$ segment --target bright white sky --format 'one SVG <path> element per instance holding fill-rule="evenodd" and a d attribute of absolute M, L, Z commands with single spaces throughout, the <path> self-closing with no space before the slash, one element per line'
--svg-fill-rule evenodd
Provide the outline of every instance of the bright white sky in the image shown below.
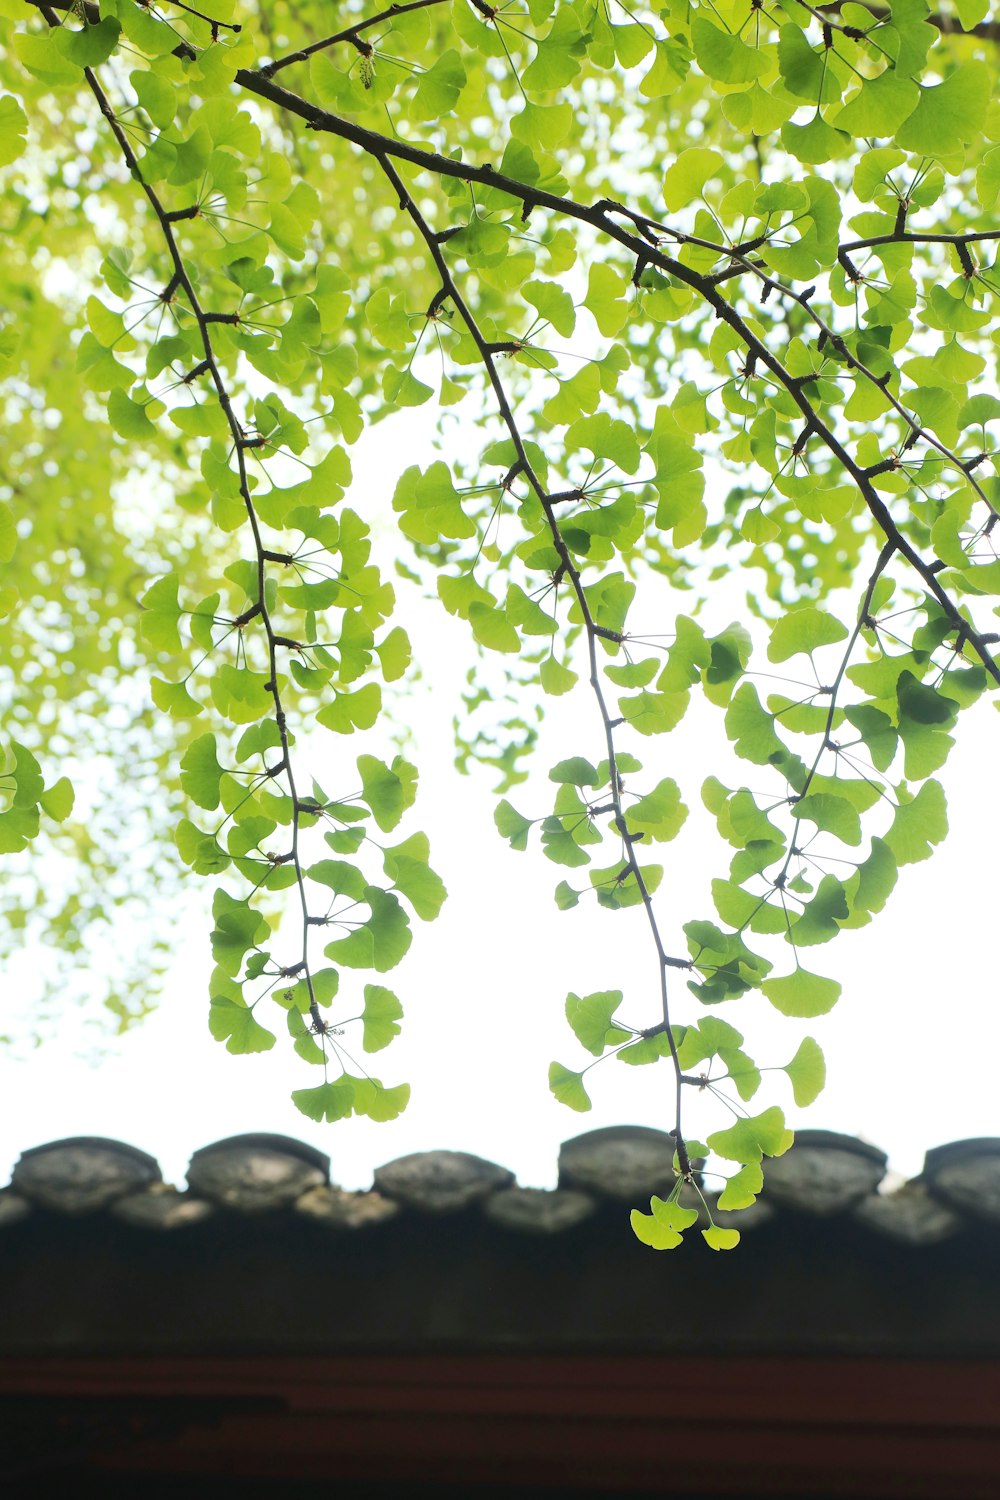
<path fill-rule="evenodd" d="M 406 1012 L 403 1035 L 368 1064 L 385 1083 L 412 1082 L 412 1103 L 399 1121 L 378 1125 L 359 1119 L 318 1127 L 296 1112 L 288 1093 L 319 1080 L 282 1037 L 271 1054 L 234 1059 L 207 1033 L 208 921 L 185 919 L 160 1013 L 94 1061 L 83 1058 L 74 1020 L 26 1062 L 0 1058 L 0 1089 L 7 1124 L 0 1145 L 0 1182 L 24 1148 L 72 1134 L 120 1137 L 155 1154 L 168 1180 L 182 1183 L 189 1154 L 213 1140 L 246 1131 L 274 1131 L 312 1142 L 331 1155 L 333 1179 L 347 1187 L 367 1187 L 374 1166 L 412 1151 L 444 1147 L 474 1152 L 508 1165 L 526 1185 L 553 1185 L 559 1142 L 583 1130 L 621 1122 L 671 1127 L 668 1065 L 635 1070 L 609 1060 L 588 1076 L 594 1111 L 576 1115 L 550 1098 L 545 1075 L 552 1058 L 579 1069 L 586 1059 L 562 1017 L 566 991 L 622 988 L 625 1018 L 644 1026 L 658 1019 L 657 972 L 641 912 L 607 913 L 586 902 L 570 913 L 557 912 L 551 892 L 565 873 L 533 849 L 513 854 L 495 832 L 488 778 L 461 778 L 453 768 L 451 722 L 467 660 L 463 625 L 425 606 L 407 624 L 426 673 L 409 712 L 422 779 L 419 801 L 404 829 L 425 828 L 450 897 L 435 924 L 417 923 L 409 957 L 385 981 L 401 996 Z M 920 1171 L 925 1148 L 952 1139 L 996 1133 L 997 979 L 985 939 L 996 916 L 992 881 L 998 814 L 992 788 L 996 763 L 996 710 L 988 703 L 962 716 L 959 742 L 943 773 L 953 833 L 930 861 L 906 868 L 886 911 L 867 928 L 815 951 L 816 968 L 841 980 L 845 992 L 832 1014 L 807 1024 L 781 1018 L 760 998 L 718 1011 L 746 1032 L 748 1049 L 759 1063 L 788 1061 L 803 1034 L 813 1034 L 827 1053 L 828 1087 L 812 1110 L 796 1112 L 783 1076 L 767 1077 L 754 1108 L 782 1102 L 794 1123 L 861 1135 L 889 1152 L 891 1168 L 907 1177 Z M 682 838 L 662 850 L 667 872 L 657 903 L 668 944 L 684 952 L 680 925 L 694 916 L 712 917 L 708 881 L 729 863 L 698 793 L 708 768 L 725 780 L 728 752 L 720 712 L 692 712 L 672 735 L 635 746 L 651 772 L 674 775 L 692 812 Z M 535 780 L 509 794 L 519 810 L 536 817 L 552 808 L 547 768 L 565 753 L 601 758 L 599 724 L 588 690 L 582 685 L 567 699 L 550 700 Z M 389 501 L 398 467 L 426 458 L 426 419 L 418 411 L 376 428 L 352 454 L 357 479 L 348 502 L 364 514 Z M 327 763 L 379 747 L 325 734 L 312 748 L 320 781 L 336 783 Z M 722 1106 L 691 1095 L 687 1130 L 700 1135 L 728 1122 Z M 693 1019 L 699 1008 L 679 979 L 674 988 L 676 1019 Z M 739 612 L 738 591 L 705 618 L 720 627 Z M 661 622 L 643 616 L 642 630 L 670 630 L 673 604 Z M 729 784 L 741 784 L 751 768 L 743 766 Z"/>

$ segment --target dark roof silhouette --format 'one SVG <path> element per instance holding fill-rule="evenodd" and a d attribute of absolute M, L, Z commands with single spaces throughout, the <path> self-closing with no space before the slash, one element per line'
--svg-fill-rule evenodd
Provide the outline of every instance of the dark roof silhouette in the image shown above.
<path fill-rule="evenodd" d="M 182 1190 L 163 1183 L 157 1160 L 123 1142 L 88 1137 L 52 1142 L 24 1152 L 0 1201 L 0 1483 L 34 1500 L 45 1478 L 113 1500 L 154 1500 L 195 1484 L 219 1497 L 328 1497 L 333 1483 L 349 1495 L 446 1499 L 481 1490 L 496 1500 L 637 1494 L 767 1496 L 995 1500 L 1000 1462 L 999 1346 L 1000 1140 L 959 1141 L 929 1151 L 920 1177 L 884 1192 L 885 1154 L 861 1140 L 825 1131 L 802 1131 L 787 1156 L 765 1164 L 765 1193 L 752 1211 L 718 1218 L 746 1231 L 736 1252 L 717 1254 L 693 1231 L 679 1251 L 654 1253 L 632 1237 L 627 1211 L 671 1186 L 671 1137 L 642 1127 L 610 1127 L 565 1142 L 554 1191 L 519 1186 L 504 1167 L 458 1151 L 421 1152 L 384 1164 L 365 1193 L 332 1185 L 328 1157 L 295 1139 L 244 1134 L 197 1150 Z"/>
<path fill-rule="evenodd" d="M 423 1348 L 819 1349 L 871 1353 L 1000 1353 L 1000 1305 L 993 1276 L 1000 1226 L 1000 1140 L 960 1141 L 931 1150 L 921 1177 L 884 1193 L 885 1153 L 855 1137 L 804 1130 L 786 1156 L 765 1163 L 765 1193 L 750 1211 L 714 1216 L 745 1231 L 737 1251 L 716 1255 L 693 1230 L 683 1248 L 661 1255 L 635 1242 L 626 1213 L 672 1185 L 671 1136 L 648 1128 L 623 1126 L 590 1131 L 563 1144 L 555 1190 L 521 1187 L 504 1167 L 458 1151 L 432 1151 L 405 1156 L 376 1169 L 371 1190 L 349 1193 L 330 1183 L 330 1160 L 313 1146 L 277 1135 L 242 1135 L 202 1147 L 191 1160 L 183 1190 L 163 1183 L 156 1159 L 123 1142 L 87 1137 L 51 1142 L 24 1152 L 0 1198 L 0 1263 L 10 1304 L 0 1321 L 0 1351 L 58 1348 L 368 1348 L 407 1344 Z M 248 1302 L 215 1293 L 220 1260 L 235 1254 L 261 1294 Z M 675 1290 L 704 1301 L 696 1317 L 660 1316 Z M 341 1300 L 324 1295 L 342 1277 L 377 1292 Z M 616 1295 L 616 1278 L 638 1295 Z M 297 1268 L 283 1291 L 284 1266 Z M 32 1296 L 42 1271 L 44 1295 Z"/>

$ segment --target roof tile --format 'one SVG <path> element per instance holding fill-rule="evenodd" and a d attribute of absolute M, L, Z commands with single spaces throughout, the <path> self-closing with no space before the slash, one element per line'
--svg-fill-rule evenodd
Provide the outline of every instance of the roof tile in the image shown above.
<path fill-rule="evenodd" d="M 605 1202 L 641 1206 L 653 1193 L 666 1194 L 674 1186 L 672 1136 L 646 1127 L 616 1126 L 584 1133 L 562 1145 L 556 1191 L 519 1186 L 506 1168 L 463 1151 L 416 1152 L 376 1168 L 374 1190 L 351 1193 L 329 1184 L 329 1158 L 312 1146 L 286 1136 L 253 1133 L 232 1137 L 201 1148 L 192 1158 L 187 1193 L 163 1184 L 157 1161 L 128 1143 L 97 1137 L 76 1137 L 31 1148 L 18 1161 L 10 1186 L 0 1189 L 0 1230 L 27 1217 L 35 1205 L 60 1213 L 80 1216 L 105 1210 L 137 1229 L 166 1230 L 199 1224 L 219 1206 L 247 1216 L 289 1207 L 331 1230 L 364 1230 L 409 1210 L 433 1216 L 482 1206 L 487 1222 L 501 1229 L 548 1237 L 582 1224 Z M 878 1235 L 914 1245 L 933 1245 L 953 1236 L 972 1218 L 982 1226 L 1000 1223 L 1000 1137 L 958 1141 L 929 1151 L 923 1176 L 886 1192 L 884 1152 L 854 1137 L 821 1130 L 803 1130 L 787 1155 L 765 1163 L 765 1193 L 748 1211 L 721 1213 L 708 1193 L 708 1203 L 716 1223 L 749 1231 L 783 1211 L 821 1217 L 846 1213 Z M 685 1185 L 680 1199 L 707 1220 L 701 1193 Z"/>
<path fill-rule="evenodd" d="M 413 1208 L 432 1213 L 453 1212 L 470 1206 L 497 1190 L 514 1183 L 514 1175 L 507 1169 L 474 1155 L 455 1151 L 430 1151 L 406 1155 L 375 1169 L 375 1186 L 387 1196 Z"/>
<path fill-rule="evenodd" d="M 613 1126 L 586 1132 L 564 1143 L 559 1153 L 559 1185 L 593 1192 L 620 1201 L 636 1202 L 670 1190 L 674 1180 L 673 1168 L 674 1140 L 667 1133 L 646 1127 L 632 1126 Z"/>
<path fill-rule="evenodd" d="M 246 1213 L 262 1213 L 276 1210 L 293 1203 L 309 1189 L 326 1183 L 329 1175 L 329 1158 L 311 1146 L 288 1137 L 260 1133 L 232 1137 L 202 1148 L 192 1156 L 188 1171 L 188 1183 L 194 1192 L 226 1208 Z"/>
<path fill-rule="evenodd" d="M 1000 1138 L 975 1138 L 947 1144 L 928 1151 L 925 1160 L 925 1177 L 932 1194 L 957 1210 L 994 1223 L 1000 1222 Z"/>
<path fill-rule="evenodd" d="M 486 1201 L 485 1212 L 489 1219 L 507 1229 L 536 1234 L 554 1234 L 574 1227 L 592 1214 L 596 1206 L 593 1198 L 587 1194 L 569 1189 L 550 1190 L 513 1186 L 496 1192 Z"/>
<path fill-rule="evenodd" d="M 885 1174 L 887 1158 L 884 1152 L 854 1137 L 823 1130 L 799 1130 L 795 1143 L 787 1153 L 764 1163 L 764 1194 L 767 1200 L 818 1216 L 829 1216 L 844 1212 L 873 1192 Z"/>
<path fill-rule="evenodd" d="M 159 1165 L 152 1156 L 126 1143 L 101 1137 L 73 1137 L 38 1146 L 23 1153 L 13 1172 L 12 1185 L 25 1197 L 49 1209 L 68 1214 L 90 1213 L 106 1207 L 115 1200 L 145 1187 L 161 1178 Z"/>
<path fill-rule="evenodd" d="M 917 1181 L 906 1184 L 892 1193 L 871 1193 L 856 1205 L 854 1212 L 863 1223 L 881 1233 L 913 1245 L 937 1243 L 948 1238 L 960 1228 L 962 1221 L 958 1215 L 929 1195 L 924 1184 Z"/>

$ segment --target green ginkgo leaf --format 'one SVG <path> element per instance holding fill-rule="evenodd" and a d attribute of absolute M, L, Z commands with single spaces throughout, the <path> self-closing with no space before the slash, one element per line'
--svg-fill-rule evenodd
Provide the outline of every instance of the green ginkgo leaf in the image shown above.
<path fill-rule="evenodd" d="M 331 1123 L 349 1116 L 354 1111 L 354 1084 L 346 1077 L 313 1088 L 292 1090 L 291 1100 L 299 1111 L 317 1123 Z"/>
<path fill-rule="evenodd" d="M 700 147 L 694 147 L 683 151 L 666 171 L 663 188 L 664 203 L 671 212 L 677 212 L 701 195 L 707 182 L 718 177 L 725 160 L 717 150 Z"/>
<path fill-rule="evenodd" d="M 668 777 L 662 779 L 652 791 L 641 797 L 627 811 L 627 823 L 630 831 L 635 834 L 643 834 L 656 841 L 670 841 L 679 833 L 688 815 L 688 809 L 680 798 L 680 791 L 675 781 Z"/>
<path fill-rule="evenodd" d="M 702 1230 L 703 1238 L 710 1248 L 716 1251 L 724 1251 L 736 1248 L 740 1241 L 740 1232 L 735 1229 L 719 1227 L 713 1224 L 710 1228 Z"/>
<path fill-rule="evenodd" d="M 188 796 L 202 808 L 213 810 L 219 806 L 221 777 L 224 773 L 217 757 L 216 738 L 214 734 L 206 734 L 193 741 L 185 752 L 181 762 L 181 783 Z"/>
<path fill-rule="evenodd" d="M 763 1173 L 759 1164 L 752 1162 L 744 1165 L 738 1171 L 728 1178 L 717 1203 L 718 1209 L 726 1211 L 739 1210 L 751 1206 L 763 1187 Z"/>
<path fill-rule="evenodd" d="M 68 777 L 63 776 L 43 791 L 39 799 L 40 807 L 53 821 L 61 823 L 68 818 L 73 809 L 75 796 L 73 786 Z"/>
<path fill-rule="evenodd" d="M 214 1039 L 225 1042 L 227 1051 L 236 1054 L 247 1054 L 271 1050 L 275 1043 L 275 1035 L 260 1024 L 245 1005 L 226 996 L 215 996 L 210 1003 L 209 1028 Z"/>
<path fill-rule="evenodd" d="M 512 848 L 523 851 L 527 846 L 527 837 L 534 822 L 520 815 L 506 799 L 502 799 L 497 805 L 494 812 L 494 820 L 498 830 L 503 837 L 508 839 Z"/>
<path fill-rule="evenodd" d="M 550 1090 L 558 1101 L 579 1112 L 586 1112 L 591 1109 L 592 1103 L 583 1084 L 583 1074 L 566 1068 L 554 1061 L 550 1066 L 548 1076 Z"/>
<path fill-rule="evenodd" d="M 362 1015 L 363 1027 L 363 1046 L 365 1051 L 370 1053 L 384 1049 L 401 1030 L 397 1023 L 404 1013 L 397 997 L 389 990 L 381 986 L 368 984 L 364 990 L 365 1003 Z"/>
<path fill-rule="evenodd" d="M 902 149 L 933 157 L 956 152 L 976 137 L 983 126 L 992 88 L 990 73 L 985 63 L 977 59 L 965 63 L 939 84 L 922 86 L 917 106 L 896 132 L 896 141 Z"/>
<path fill-rule="evenodd" d="M 390 766 L 375 757 L 365 754 L 358 757 L 357 765 L 362 781 L 362 797 L 370 808 L 377 824 L 382 831 L 390 831 L 396 827 L 404 812 L 413 804 L 416 794 L 416 769 L 404 757 L 397 755 Z"/>
<path fill-rule="evenodd" d="M 651 1213 L 647 1215 L 637 1210 L 632 1210 L 630 1220 L 633 1231 L 640 1241 L 654 1249 L 662 1250 L 675 1248 L 682 1243 L 684 1231 L 698 1220 L 697 1210 L 683 1208 L 676 1201 L 664 1200 L 653 1195 L 651 1199 Z"/>
<path fill-rule="evenodd" d="M 555 283 L 538 281 L 531 281 L 522 288 L 522 295 L 537 311 L 542 318 L 551 325 L 555 332 L 565 337 L 572 335 L 575 325 L 575 308 L 572 298 L 566 290 Z"/>
<path fill-rule="evenodd" d="M 6 166 L 17 159 L 27 147 L 26 137 L 28 126 L 28 120 L 18 101 L 12 95 L 3 95 L 0 99 L 0 167 Z"/>
<path fill-rule="evenodd" d="M 801 1043 L 790 1063 L 784 1069 L 792 1084 L 795 1103 L 800 1107 L 805 1107 L 813 1102 L 825 1086 L 826 1072 L 823 1054 L 817 1043 L 807 1036 Z"/>
<path fill-rule="evenodd" d="M 809 1018 L 825 1014 L 836 1004 L 841 992 L 841 985 L 836 981 L 813 974 L 799 967 L 791 975 L 765 980 L 761 988 L 768 1000 L 784 1015 Z"/>
<path fill-rule="evenodd" d="M 577 756 L 558 762 L 549 773 L 549 779 L 558 783 L 568 783 L 581 787 L 594 787 L 598 785 L 597 773 L 593 765 L 585 758 Z"/>
<path fill-rule="evenodd" d="M 848 635 L 848 628 L 838 619 L 826 611 L 811 606 L 791 611 L 780 618 L 772 628 L 767 654 L 770 662 L 781 663 L 800 653 L 810 653 L 822 646 L 844 640 Z"/>
<path fill-rule="evenodd" d="M 96 22 L 89 22 L 79 29 L 62 26 L 56 34 L 56 39 L 63 56 L 80 68 L 95 68 L 107 60 L 117 45 L 122 28 L 118 20 L 110 16 Z"/>
<path fill-rule="evenodd" d="M 708 1134 L 707 1143 L 710 1149 L 726 1159 L 748 1164 L 758 1164 L 763 1156 L 779 1156 L 789 1149 L 793 1141 L 793 1133 L 785 1127 L 782 1111 L 776 1107 L 771 1107 L 758 1115 L 737 1120 L 731 1127 Z"/>
<path fill-rule="evenodd" d="M 582 997 L 570 992 L 566 1001 L 566 1016 L 572 1030 L 583 1046 L 595 1056 L 601 1056 L 606 1047 L 626 1040 L 631 1033 L 613 1022 L 613 1017 L 623 998 L 621 990 L 595 993 Z"/>
<path fill-rule="evenodd" d="M 175 573 L 168 573 L 148 588 L 141 600 L 140 630 L 144 638 L 154 649 L 167 652 L 174 652 L 180 649 L 181 642 L 178 624 L 181 614 L 179 602 L 179 579 Z"/>

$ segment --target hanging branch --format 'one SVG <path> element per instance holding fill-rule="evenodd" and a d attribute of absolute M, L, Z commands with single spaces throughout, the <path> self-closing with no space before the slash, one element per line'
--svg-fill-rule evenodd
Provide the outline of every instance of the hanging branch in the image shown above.
<path fill-rule="evenodd" d="M 238 468 L 239 488 L 252 534 L 256 560 L 258 597 L 249 609 L 232 623 L 241 628 L 258 618 L 266 635 L 268 670 L 267 689 L 273 701 L 275 723 L 280 737 L 281 758 L 264 773 L 269 780 L 284 776 L 292 806 L 291 843 L 287 858 L 294 868 L 301 912 L 301 959 L 294 969 L 306 983 L 311 1013 L 318 1015 L 309 951 L 310 914 L 299 847 L 303 806 L 296 787 L 286 715 L 280 693 L 278 671 L 278 650 L 297 647 L 276 632 L 266 600 L 266 565 L 268 558 L 250 488 L 245 455 L 256 444 L 238 420 L 212 343 L 211 324 L 234 321 L 234 315 L 203 309 L 173 230 L 173 223 L 192 215 L 185 210 L 179 214 L 168 211 L 151 185 L 144 179 L 140 164 L 93 69 L 83 69 L 86 82 L 119 147 L 130 174 L 144 194 L 156 218 L 173 269 L 169 285 L 161 296 L 166 304 L 178 289 L 182 290 L 197 324 L 205 358 L 197 373 L 208 372 L 229 430 Z M 61 24 L 58 16 L 49 6 L 40 6 L 42 14 L 52 27 Z"/>
<path fill-rule="evenodd" d="M 479 352 L 502 419 L 517 453 L 517 471 L 528 481 L 543 510 L 564 577 L 569 581 L 583 620 L 587 641 L 590 682 L 602 721 L 610 773 L 610 794 L 614 814 L 612 822 L 622 838 L 625 869 L 636 881 L 657 955 L 662 1011 L 662 1030 L 666 1037 L 675 1074 L 675 1142 L 681 1176 L 690 1179 L 691 1169 L 682 1127 L 682 1092 L 685 1079 L 671 1022 L 667 976 L 668 968 L 690 969 L 690 961 L 668 955 L 653 908 L 651 897 L 634 849 L 634 841 L 628 831 L 621 798 L 622 780 L 618 767 L 614 733 L 615 721 L 609 713 L 600 678 L 597 653 L 597 639 L 621 639 L 595 623 L 578 568 L 563 536 L 555 509 L 556 497 L 548 493 L 531 462 L 496 365 L 494 351 L 484 337 L 447 264 L 442 247 L 389 158 L 385 155 L 375 157 L 398 197 L 400 208 L 407 213 L 422 237 L 441 280 L 441 294 L 453 303 Z"/>

